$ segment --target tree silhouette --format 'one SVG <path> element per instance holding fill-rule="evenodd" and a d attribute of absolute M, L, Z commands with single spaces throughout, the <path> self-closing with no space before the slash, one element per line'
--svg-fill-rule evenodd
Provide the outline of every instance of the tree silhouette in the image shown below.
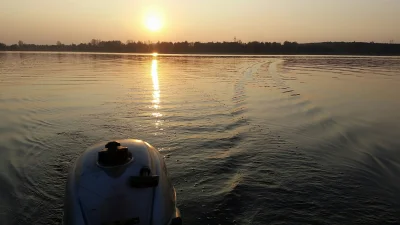
<path fill-rule="evenodd" d="M 98 46 L 101 41 L 97 39 L 92 39 L 90 42 L 91 45 L 94 46 Z"/>
<path fill-rule="evenodd" d="M 5 51 L 7 47 L 7 45 L 3 43 L 0 43 L 0 51 Z"/>
<path fill-rule="evenodd" d="M 67 45 L 63 44 L 58 40 L 55 45 L 43 45 L 27 44 L 20 40 L 16 46 L 16 44 L 8 46 L 4 44 L 0 44 L 0 50 L 15 51 L 66 51 L 89 52 L 113 52 L 136 53 L 150 53 L 155 52 L 162 53 L 183 54 L 187 53 L 196 54 L 312 54 L 347 55 L 345 54 L 358 55 L 400 55 L 400 44 L 379 43 L 369 42 L 332 42 L 310 43 L 301 43 L 286 41 L 282 43 L 276 42 L 262 42 L 254 41 L 245 43 L 238 40 L 230 42 L 158 42 L 154 43 L 147 41 L 146 42 L 129 40 L 124 43 L 118 40 L 104 41 L 97 39 L 93 39 L 87 43 L 73 44 Z"/>

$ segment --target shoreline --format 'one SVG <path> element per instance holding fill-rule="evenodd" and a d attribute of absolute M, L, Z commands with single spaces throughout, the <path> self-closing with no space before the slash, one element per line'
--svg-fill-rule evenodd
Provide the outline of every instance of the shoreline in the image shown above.
<path fill-rule="evenodd" d="M 317 56 L 346 57 L 350 57 L 354 56 L 359 57 L 400 57 L 400 53 L 396 54 L 356 54 L 350 53 L 346 54 L 318 53 L 310 53 L 306 54 L 302 53 L 260 53 L 251 53 L 253 54 L 245 53 L 218 53 L 214 52 L 206 53 L 197 53 L 193 52 L 181 53 L 176 52 L 174 53 L 147 52 L 135 52 L 101 51 L 72 51 L 36 50 L 22 50 L 24 51 L 16 50 L 0 50 L 0 53 L 32 53 L 61 54 L 83 54 L 114 55 L 136 55 L 151 56 L 156 57 L 152 54 L 157 53 L 157 56 L 192 56 L 213 56 L 211 57 L 220 56 L 235 56 L 244 57 L 248 56 L 252 57 L 277 56 Z"/>

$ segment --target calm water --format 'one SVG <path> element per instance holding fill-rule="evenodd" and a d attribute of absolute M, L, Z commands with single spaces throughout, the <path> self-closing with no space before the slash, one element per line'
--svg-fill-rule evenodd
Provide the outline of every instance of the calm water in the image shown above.
<path fill-rule="evenodd" d="M 400 58 L 387 57 L 271 56 L 260 57 L 162 56 L 112 54 L 2 53 L 0 58 L 0 224 L 57 224 L 61 221 L 64 187 L 69 166 L 86 147 L 97 142 L 117 138 L 136 138 L 145 140 L 157 147 L 164 155 L 178 193 L 179 204 L 185 223 L 193 225 L 218 224 L 400 224 Z"/>

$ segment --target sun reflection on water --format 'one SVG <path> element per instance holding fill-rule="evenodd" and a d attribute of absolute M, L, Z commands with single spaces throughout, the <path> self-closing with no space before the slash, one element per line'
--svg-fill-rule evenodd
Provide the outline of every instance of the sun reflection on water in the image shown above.
<path fill-rule="evenodd" d="M 156 111 L 155 110 L 152 114 L 152 116 L 157 118 L 162 117 L 162 115 L 158 110 L 160 107 L 160 90 L 159 86 L 158 69 L 158 64 L 157 59 L 152 59 L 151 73 L 153 85 L 153 92 L 152 109 L 153 107 Z M 155 124 L 157 128 L 158 127 L 161 125 L 161 122 L 158 118 Z"/>

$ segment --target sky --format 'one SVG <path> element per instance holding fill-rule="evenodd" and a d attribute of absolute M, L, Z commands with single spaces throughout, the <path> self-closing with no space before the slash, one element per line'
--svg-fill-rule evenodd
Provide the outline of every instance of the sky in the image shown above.
<path fill-rule="evenodd" d="M 361 41 L 388 42 L 393 39 L 396 43 L 400 42 L 400 0 L 0 0 L 0 43 L 13 44 L 21 40 L 26 43 L 43 44 L 55 44 L 58 40 L 66 44 L 88 42 L 92 39 L 108 40 L 159 41 L 233 41 L 234 37 L 245 42 L 252 41 L 267 41 L 271 42 L 296 41 L 300 43 L 326 41 Z M 160 18 L 162 25 L 161 30 L 154 32 L 146 28 L 145 21 L 150 14 Z"/>

